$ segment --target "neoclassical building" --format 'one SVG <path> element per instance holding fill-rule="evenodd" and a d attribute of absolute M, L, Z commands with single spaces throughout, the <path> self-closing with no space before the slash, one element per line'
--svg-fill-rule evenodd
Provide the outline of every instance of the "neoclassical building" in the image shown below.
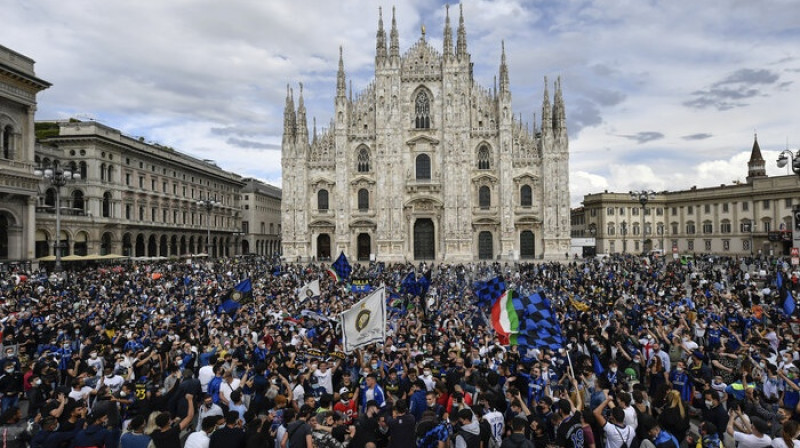
<path fill-rule="evenodd" d="M 499 65 L 498 84 L 491 89 L 474 83 L 471 57 L 467 49 L 467 36 L 462 9 L 457 27 L 455 45 L 448 11 L 443 29 L 443 49 L 434 48 L 427 40 L 424 27 L 419 38 L 401 55 L 394 11 L 388 39 L 379 13 L 376 46 L 374 79 L 357 95 L 347 91 L 343 57 L 340 49 L 333 118 L 328 128 L 310 135 L 301 83 L 296 103 L 293 89 L 287 88 L 282 149 L 283 190 L 282 231 L 283 252 L 287 259 L 330 259 L 343 250 L 351 259 L 388 261 L 421 260 L 471 261 L 481 259 L 517 260 L 563 256 L 570 244 L 568 169 L 568 142 L 561 82 L 555 82 L 552 100 L 545 80 L 541 120 L 530 128 L 514 116 L 508 66 L 504 47 Z"/>
<path fill-rule="evenodd" d="M 241 191 L 242 201 L 242 231 L 244 235 L 241 254 L 253 254 L 270 256 L 279 254 L 281 249 L 281 189 L 252 178 L 246 178 L 242 180 L 245 185 Z"/>
<path fill-rule="evenodd" d="M 660 192 L 643 207 L 627 193 L 601 192 L 584 196 L 583 206 L 572 211 L 575 238 L 595 237 L 596 253 L 639 253 L 652 250 L 663 250 L 668 256 L 674 251 L 679 254 L 708 253 L 728 255 L 789 255 L 792 245 L 793 227 L 792 210 L 799 205 L 800 179 L 797 175 L 767 176 L 758 140 L 754 138 L 745 181 L 704 188 L 693 187 L 687 190 Z"/>
<path fill-rule="evenodd" d="M 34 241 L 35 215 L 38 180 L 33 174 L 34 150 L 35 143 L 34 128 L 34 118 L 37 101 L 37 93 L 48 88 L 51 84 L 35 76 L 33 60 L 0 45 L 0 263 L 30 260 L 35 255 Z"/>
<path fill-rule="evenodd" d="M 57 163 L 81 174 L 81 179 L 61 188 L 61 236 L 62 255 L 99 255 L 116 254 L 135 257 L 169 257 L 209 252 L 210 256 L 230 256 L 240 253 L 245 236 L 242 232 L 241 194 L 245 184 L 239 175 L 223 170 L 210 160 L 201 160 L 166 146 L 147 142 L 143 139 L 124 135 L 118 130 L 93 121 L 66 120 L 36 122 L 36 132 L 40 143 L 36 146 L 35 163 L 40 166 L 52 166 Z M 39 258 L 54 254 L 55 230 L 55 197 L 60 191 L 42 179 L 36 211 L 35 256 Z M 219 204 L 210 210 L 198 205 L 198 201 L 209 199 Z"/>

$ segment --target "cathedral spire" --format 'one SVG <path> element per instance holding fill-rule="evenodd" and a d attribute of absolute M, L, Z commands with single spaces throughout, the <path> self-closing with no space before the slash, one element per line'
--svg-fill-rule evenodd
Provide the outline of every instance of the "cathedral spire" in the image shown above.
<path fill-rule="evenodd" d="M 318 138 L 317 134 L 317 130 L 316 117 L 313 117 L 313 129 L 312 144 L 316 144 Z"/>
<path fill-rule="evenodd" d="M 386 57 L 387 53 L 386 40 L 386 34 L 384 28 L 382 14 L 382 9 L 383 8 L 379 7 L 379 14 L 378 29 L 376 37 L 376 64 L 385 62 Z"/>
<path fill-rule="evenodd" d="M 565 129 L 566 120 L 565 113 L 565 108 L 563 98 L 560 75 L 556 81 L 554 98 L 553 113 L 553 122 L 554 130 L 561 131 Z"/>
<path fill-rule="evenodd" d="M 390 33 L 390 57 L 394 60 L 399 61 L 400 54 L 399 53 L 399 35 L 396 21 L 395 6 L 392 9 L 392 27 Z"/>
<path fill-rule="evenodd" d="M 340 50 L 339 65 L 337 76 L 337 97 L 345 97 L 346 91 L 346 81 L 344 68 L 343 57 L 343 50 L 341 44 L 339 50 Z"/>
<path fill-rule="evenodd" d="M 552 109 L 550 104 L 548 83 L 547 76 L 544 79 L 544 94 L 542 108 L 542 123 L 541 127 L 543 135 L 549 135 L 552 131 Z"/>
<path fill-rule="evenodd" d="M 508 71 L 506 63 L 506 56 L 505 52 L 504 41 L 502 41 L 501 61 L 500 68 L 500 94 L 507 93 L 509 89 L 509 80 Z"/>
<path fill-rule="evenodd" d="M 296 118 L 294 106 L 293 95 L 289 84 L 287 84 L 287 93 L 284 114 L 284 129 L 283 140 L 285 144 L 288 141 L 294 142 L 295 138 L 295 128 Z"/>
<path fill-rule="evenodd" d="M 450 25 L 449 10 L 449 4 L 446 4 L 446 12 L 445 25 L 443 35 L 443 55 L 445 60 L 448 60 L 452 58 L 453 54 L 452 30 Z"/>
<path fill-rule="evenodd" d="M 748 163 L 748 171 L 747 182 L 750 183 L 754 177 L 766 177 L 765 162 L 762 156 L 760 148 L 757 139 L 757 134 L 754 134 L 754 141 L 749 162 Z"/>
<path fill-rule="evenodd" d="M 306 115 L 306 109 L 304 105 L 303 92 L 303 85 L 301 82 L 299 85 L 299 94 L 297 114 L 296 133 L 296 139 L 298 143 L 308 144 L 308 131 Z"/>
<path fill-rule="evenodd" d="M 464 61 L 468 58 L 467 49 L 466 32 L 464 23 L 463 8 L 463 3 L 459 3 L 460 10 L 459 25 L 458 29 L 457 34 L 456 56 L 459 61 Z"/>

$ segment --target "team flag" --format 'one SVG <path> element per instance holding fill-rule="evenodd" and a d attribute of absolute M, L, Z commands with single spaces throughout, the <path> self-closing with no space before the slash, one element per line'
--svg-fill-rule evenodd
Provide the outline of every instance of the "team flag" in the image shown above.
<path fill-rule="evenodd" d="M 478 281 L 473 284 L 473 293 L 477 299 L 475 303 L 479 308 L 485 308 L 494 304 L 497 298 L 506 292 L 506 287 L 504 279 L 500 276 L 499 276 L 487 281 Z"/>
<path fill-rule="evenodd" d="M 516 341 L 520 349 L 548 347 L 552 350 L 557 350 L 565 345 L 561 329 L 549 299 L 542 293 L 535 293 L 527 297 L 514 298 L 515 309 L 522 310 L 519 325 L 519 334 Z"/>
<path fill-rule="evenodd" d="M 242 281 L 227 292 L 225 301 L 217 307 L 217 314 L 227 313 L 229 314 L 233 313 L 240 308 L 244 300 L 252 296 L 252 283 L 249 278 Z"/>
<path fill-rule="evenodd" d="M 331 266 L 332 270 L 337 275 L 333 278 L 338 282 L 341 281 L 345 281 L 349 278 L 352 268 L 343 252 L 342 251 L 337 259 Z M 331 271 L 329 269 L 329 274 Z"/>
<path fill-rule="evenodd" d="M 516 336 L 519 330 L 519 317 L 513 303 L 513 298 L 516 293 L 512 290 L 508 290 L 495 300 L 491 313 L 491 319 L 492 325 L 499 338 L 501 344 L 505 345 L 509 344 L 512 335 Z"/>
<path fill-rule="evenodd" d="M 316 297 L 320 296 L 320 291 L 319 280 L 314 280 L 300 288 L 298 295 L 299 300 L 302 302 L 310 298 Z"/>
<path fill-rule="evenodd" d="M 348 310 L 341 314 L 341 323 L 344 351 L 350 353 L 357 348 L 376 342 L 384 342 L 386 335 L 386 288 L 382 286 L 365 298 L 355 304 Z"/>
<path fill-rule="evenodd" d="M 784 313 L 788 316 L 792 316 L 796 309 L 796 302 L 791 292 L 787 288 L 786 292 L 786 296 L 782 305 Z"/>

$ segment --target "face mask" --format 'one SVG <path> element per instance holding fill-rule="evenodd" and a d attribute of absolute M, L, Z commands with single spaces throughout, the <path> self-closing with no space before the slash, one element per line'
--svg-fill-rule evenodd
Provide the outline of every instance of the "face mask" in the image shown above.
<path fill-rule="evenodd" d="M 40 379 L 36 379 L 34 382 L 34 384 L 38 386 L 38 385 L 42 385 L 40 384 L 42 383 Z"/>
<path fill-rule="evenodd" d="M 427 370 L 425 371 L 424 372 L 424 376 L 431 376 L 432 374 L 432 372 L 428 370 Z"/>
<path fill-rule="evenodd" d="M 5 369 L 6 372 L 10 374 L 12 374 L 14 371 L 14 369 L 12 368 L 8 369 Z"/>
<path fill-rule="evenodd" d="M 9 358 L 13 357 L 13 352 L 7 352 L 6 355 L 7 358 Z"/>
<path fill-rule="evenodd" d="M 681 367 L 677 367 L 676 370 L 676 372 L 681 373 L 683 370 L 683 368 Z"/>
<path fill-rule="evenodd" d="M 615 367 L 613 368 L 611 368 L 611 372 L 614 373 L 618 372 L 617 371 L 617 368 Z"/>
<path fill-rule="evenodd" d="M 707 400 L 705 400 L 705 404 L 707 408 L 709 408 L 713 407 L 713 401 Z"/>
<path fill-rule="evenodd" d="M 98 355 L 96 354 L 98 353 L 91 353 L 90 356 L 92 359 L 96 359 Z"/>
<path fill-rule="evenodd" d="M 378 368 L 378 364 L 377 363 L 373 363 L 372 365 L 371 363 L 371 367 L 373 370 Z"/>
<path fill-rule="evenodd" d="M 119 395 L 121 396 L 119 397 L 126 397 L 127 395 L 127 393 L 123 391 L 120 391 Z"/>
<path fill-rule="evenodd" d="M 344 404 L 346 407 L 349 403 L 349 400 L 343 400 L 345 399 L 341 400 L 342 404 Z"/>
<path fill-rule="evenodd" d="M 113 378 L 114 374 L 112 372 L 111 374 L 107 374 L 106 377 L 109 378 Z"/>

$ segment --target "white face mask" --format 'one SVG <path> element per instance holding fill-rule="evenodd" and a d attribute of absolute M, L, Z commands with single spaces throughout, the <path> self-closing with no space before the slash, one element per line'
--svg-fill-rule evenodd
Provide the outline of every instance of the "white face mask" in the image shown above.
<path fill-rule="evenodd" d="M 709 408 L 713 407 L 713 401 L 707 400 L 705 400 L 705 404 L 707 408 Z"/>
<path fill-rule="evenodd" d="M 34 382 L 34 384 L 38 386 L 39 385 L 41 385 L 42 381 L 41 383 L 41 379 L 36 379 Z"/>

